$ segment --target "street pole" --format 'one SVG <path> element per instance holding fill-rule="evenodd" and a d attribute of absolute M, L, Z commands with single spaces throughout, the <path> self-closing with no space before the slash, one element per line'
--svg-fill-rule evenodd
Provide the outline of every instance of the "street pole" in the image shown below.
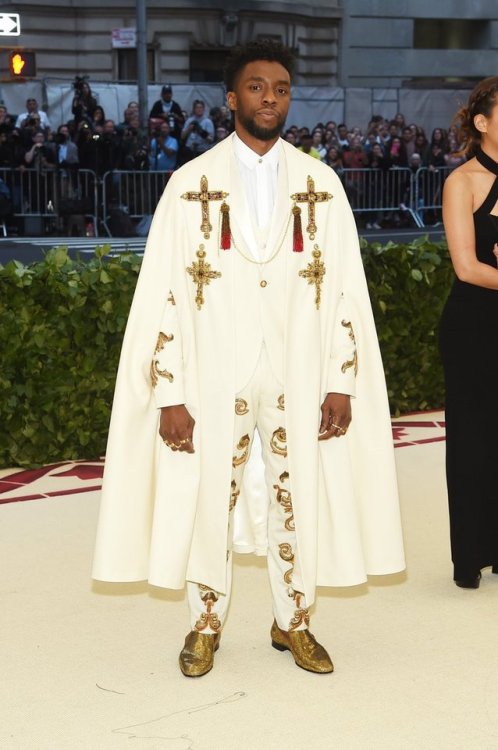
<path fill-rule="evenodd" d="M 147 42 L 146 19 L 146 0 L 136 0 L 136 16 L 137 38 L 137 75 L 138 95 L 140 126 L 143 131 L 147 130 L 148 110 L 147 81 Z"/>

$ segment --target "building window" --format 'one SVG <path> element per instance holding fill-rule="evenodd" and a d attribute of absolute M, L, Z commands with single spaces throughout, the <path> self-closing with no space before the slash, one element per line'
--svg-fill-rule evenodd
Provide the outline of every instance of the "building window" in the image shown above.
<path fill-rule="evenodd" d="M 118 76 L 118 80 L 123 81 L 137 81 L 138 76 L 137 63 L 137 51 L 135 48 L 131 49 L 123 48 L 125 49 L 117 49 Z M 154 53 L 154 49 L 147 49 L 147 80 L 153 83 L 156 79 L 155 74 Z"/>
<path fill-rule="evenodd" d="M 415 49 L 460 49 L 464 50 L 479 49 L 489 47 L 489 21 L 484 20 L 452 19 L 414 19 L 414 38 L 413 45 Z"/>
<path fill-rule="evenodd" d="M 227 48 L 201 48 L 190 50 L 190 82 L 214 82 L 218 83 L 223 81 L 223 71 L 226 59 L 229 52 Z"/>

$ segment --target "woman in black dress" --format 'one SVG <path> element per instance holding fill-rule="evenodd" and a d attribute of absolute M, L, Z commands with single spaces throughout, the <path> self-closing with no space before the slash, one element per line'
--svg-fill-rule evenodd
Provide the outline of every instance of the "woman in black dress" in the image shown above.
<path fill-rule="evenodd" d="M 457 115 L 469 160 L 452 172 L 445 183 L 443 198 L 443 220 L 456 279 L 443 312 L 440 329 L 440 346 L 446 381 L 446 460 L 452 557 L 455 583 L 463 588 L 479 588 L 482 568 L 492 566 L 493 573 L 498 573 L 498 478 L 496 470 L 498 455 L 498 177 L 498 77 L 491 77 L 480 82 L 471 93 L 467 107 L 462 108 Z"/>

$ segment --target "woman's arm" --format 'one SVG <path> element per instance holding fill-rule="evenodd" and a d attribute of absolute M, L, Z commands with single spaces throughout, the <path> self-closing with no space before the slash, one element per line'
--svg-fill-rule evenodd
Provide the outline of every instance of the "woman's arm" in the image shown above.
<path fill-rule="evenodd" d="M 474 223 L 473 218 L 473 196 L 471 179 L 465 171 L 457 170 L 451 174 L 445 182 L 443 194 L 443 218 L 450 255 L 457 277 L 462 281 L 486 288 L 498 290 L 498 269 L 479 261 L 476 256 Z"/>

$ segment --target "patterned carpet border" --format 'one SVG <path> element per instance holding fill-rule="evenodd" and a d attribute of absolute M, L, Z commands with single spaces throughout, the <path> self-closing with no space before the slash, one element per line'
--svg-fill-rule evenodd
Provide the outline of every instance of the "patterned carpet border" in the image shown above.
<path fill-rule="evenodd" d="M 0 504 L 52 498 L 69 495 L 97 491 L 101 490 L 104 460 L 96 461 L 79 461 L 58 463 L 31 470 L 14 470 L 0 478 Z M 408 415 L 392 420 L 393 437 L 395 448 L 400 448 L 445 441 L 445 425 L 443 412 L 439 411 Z"/>

